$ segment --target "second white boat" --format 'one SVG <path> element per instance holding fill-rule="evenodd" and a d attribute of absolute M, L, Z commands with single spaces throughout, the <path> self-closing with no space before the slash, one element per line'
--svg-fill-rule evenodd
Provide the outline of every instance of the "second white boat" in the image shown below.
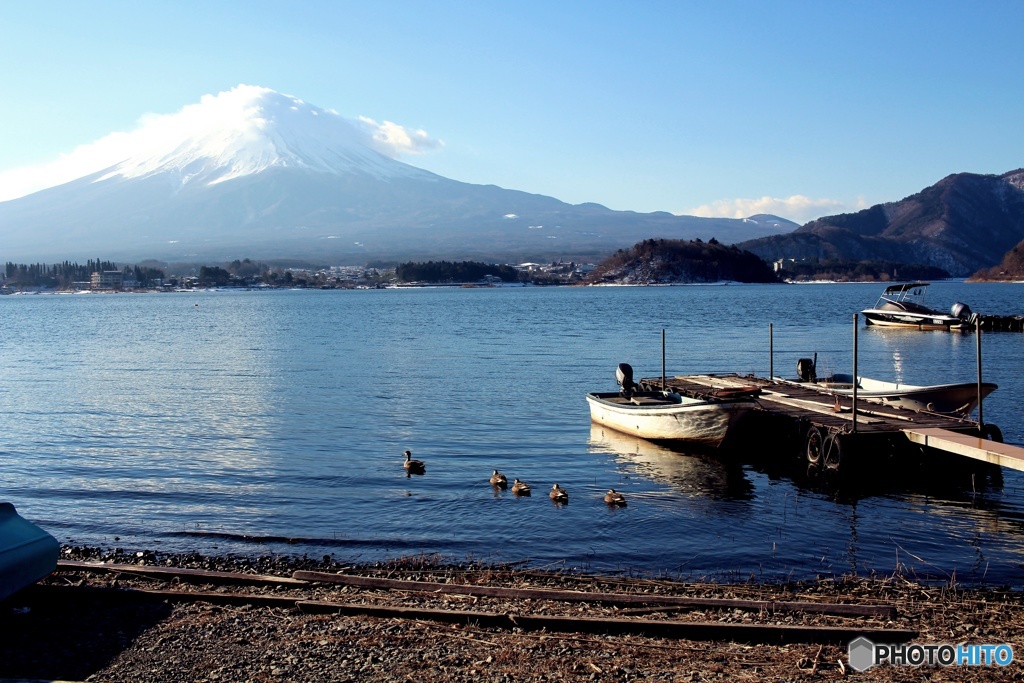
<path fill-rule="evenodd" d="M 622 390 L 617 392 L 590 392 L 586 396 L 590 409 L 592 421 L 615 430 L 647 439 L 672 441 L 714 448 L 721 446 L 729 433 L 743 416 L 758 407 L 755 397 L 761 392 L 755 386 L 743 391 L 731 390 L 710 390 L 705 394 L 689 396 L 669 391 L 639 391 L 632 381 L 632 370 L 628 364 L 620 364 L 617 374 Z"/>
<path fill-rule="evenodd" d="M 969 382 L 928 385 L 915 385 L 874 379 L 858 375 L 856 385 L 858 399 L 918 411 L 924 411 L 966 417 L 977 407 L 980 401 L 999 387 L 993 382 Z M 819 378 L 816 373 L 817 357 L 813 359 L 805 358 L 799 360 L 797 366 L 798 380 L 788 380 L 775 377 L 772 381 L 794 384 L 816 389 L 824 393 L 850 398 L 853 394 L 854 385 L 852 375 L 847 373 L 835 373 Z"/>
<path fill-rule="evenodd" d="M 896 406 L 916 411 L 924 411 L 965 416 L 970 414 L 978 404 L 979 395 L 977 383 L 956 383 L 933 385 L 911 385 L 868 378 L 859 375 L 857 379 L 858 399 Z M 852 376 L 848 374 L 835 374 L 816 383 L 830 393 L 843 396 L 853 396 Z M 981 398 L 985 397 L 997 388 L 997 384 L 985 382 L 981 386 Z"/>

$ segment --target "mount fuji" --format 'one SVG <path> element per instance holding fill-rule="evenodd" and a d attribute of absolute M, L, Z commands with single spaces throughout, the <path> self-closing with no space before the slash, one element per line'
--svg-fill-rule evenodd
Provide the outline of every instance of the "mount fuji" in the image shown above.
<path fill-rule="evenodd" d="M 0 260 L 20 262 L 90 258 L 123 260 L 228 260 L 241 257 L 301 259 L 324 263 L 361 263 L 371 259 L 423 259 L 544 260 L 552 258 L 597 258 L 647 238 L 710 239 L 731 243 L 792 231 L 798 225 L 772 216 L 731 219 L 615 211 L 593 203 L 571 205 L 548 196 L 451 180 L 391 158 L 381 131 L 266 88 L 243 85 L 188 106 L 178 113 L 157 118 L 133 133 L 108 136 L 120 143 L 101 166 L 71 181 L 0 203 Z"/>

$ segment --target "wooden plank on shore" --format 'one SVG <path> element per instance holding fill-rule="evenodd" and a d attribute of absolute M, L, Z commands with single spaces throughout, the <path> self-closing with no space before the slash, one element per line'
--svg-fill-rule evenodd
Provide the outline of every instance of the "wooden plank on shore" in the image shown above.
<path fill-rule="evenodd" d="M 298 601 L 297 606 L 302 612 L 375 616 L 383 618 L 413 619 L 466 624 L 501 629 L 545 630 L 553 632 L 593 633 L 620 635 L 631 634 L 702 641 L 717 640 L 752 643 L 830 643 L 845 644 L 862 635 L 875 642 L 905 642 L 918 636 L 918 631 L 900 629 L 731 623 L 589 617 L 501 614 L 486 612 L 375 606 L 371 605 L 314 601 Z"/>
<path fill-rule="evenodd" d="M 32 596 L 43 599 L 58 600 L 63 603 L 77 597 L 87 596 L 91 598 L 97 597 L 122 603 L 130 603 L 141 600 L 152 600 L 174 602 L 204 602 L 220 605 L 254 605 L 290 609 L 295 607 L 299 597 L 271 594 L 242 593 L 164 589 L 117 588 L 107 587 L 45 585 L 37 584 L 26 589 Z"/>
<path fill-rule="evenodd" d="M 618 605 L 657 604 L 697 609 L 738 609 L 751 611 L 820 613 L 843 616 L 858 616 L 893 618 L 896 614 L 895 606 L 837 603 L 753 600 L 646 594 L 631 594 L 488 586 L 412 581 L 306 571 L 295 571 L 293 577 L 307 581 L 316 581 L 377 589 L 464 595 L 521 600 L 548 600 L 566 602 L 587 602 Z"/>
<path fill-rule="evenodd" d="M 37 584 L 26 589 L 28 596 L 64 605 L 79 597 L 98 598 L 125 603 L 141 600 L 153 600 L 179 603 L 200 602 L 221 605 L 250 605 L 288 609 L 296 608 L 306 613 L 366 616 L 389 619 L 422 620 L 504 629 L 545 630 L 556 632 L 597 633 L 619 635 L 630 634 L 704 641 L 715 640 L 755 643 L 847 643 L 862 635 L 875 642 L 904 642 L 917 637 L 918 631 L 891 628 L 811 626 L 634 619 L 614 617 L 589 617 L 503 614 L 488 612 L 404 607 L 302 600 L 289 596 L 199 591 L 128 589 Z"/>
<path fill-rule="evenodd" d="M 1024 471 L 1024 447 L 993 441 L 976 436 L 958 433 L 939 428 L 914 428 L 903 430 L 907 437 L 914 443 L 1013 469 Z"/>
<path fill-rule="evenodd" d="M 86 571 L 106 573 L 121 573 L 170 580 L 174 578 L 181 580 L 205 581 L 210 583 L 261 584 L 291 586 L 305 586 L 309 583 L 292 577 L 283 577 L 247 574 L 236 572 L 223 572 L 194 569 L 120 564 L 104 564 L 92 562 L 62 560 L 57 562 L 57 570 L 74 571 Z"/>

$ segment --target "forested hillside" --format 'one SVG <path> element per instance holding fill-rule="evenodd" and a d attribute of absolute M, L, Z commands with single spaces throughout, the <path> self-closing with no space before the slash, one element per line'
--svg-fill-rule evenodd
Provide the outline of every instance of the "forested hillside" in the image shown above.
<path fill-rule="evenodd" d="M 777 278 L 770 267 L 756 255 L 733 246 L 726 246 L 713 239 L 707 242 L 692 240 L 647 239 L 628 249 L 621 249 L 599 264 L 588 279 L 588 284 L 661 284 L 715 282 L 724 280 L 742 282 L 776 282 Z"/>

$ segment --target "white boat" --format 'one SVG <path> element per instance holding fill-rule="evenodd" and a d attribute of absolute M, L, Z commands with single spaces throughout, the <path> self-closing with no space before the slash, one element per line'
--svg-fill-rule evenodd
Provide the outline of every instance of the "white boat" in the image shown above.
<path fill-rule="evenodd" d="M 914 385 L 897 382 L 892 382 L 857 376 L 857 399 L 903 408 L 915 411 L 925 411 L 966 417 L 977 407 L 979 400 L 979 387 L 977 382 L 953 383 L 930 385 Z M 797 367 L 800 378 L 796 380 L 776 380 L 814 388 L 826 393 L 844 397 L 853 397 L 852 374 L 834 373 L 826 377 L 817 378 L 815 368 L 816 362 L 809 359 L 799 359 Z M 981 382 L 981 399 L 999 387 L 995 383 Z"/>
<path fill-rule="evenodd" d="M 916 411 L 924 411 L 965 416 L 971 413 L 978 404 L 978 386 L 976 382 L 929 385 L 912 385 L 867 378 L 860 375 L 857 379 L 857 393 L 858 399 L 900 407 Z M 853 396 L 852 376 L 848 374 L 835 374 L 818 384 L 831 393 L 844 396 Z M 981 386 L 982 399 L 997 388 L 996 384 L 983 382 Z"/>
<path fill-rule="evenodd" d="M 975 317 L 967 305 L 959 302 L 953 304 L 949 315 L 928 307 L 923 302 L 929 283 L 915 282 L 886 287 L 874 307 L 861 311 L 868 325 L 909 328 L 924 330 L 949 330 L 970 329 Z"/>
<path fill-rule="evenodd" d="M 673 441 L 714 448 L 719 447 L 742 416 L 758 407 L 755 398 L 760 392 L 759 388 L 709 390 L 701 395 L 686 395 L 673 391 L 642 391 L 632 382 L 632 370 L 628 364 L 620 364 L 617 374 L 622 389 L 617 392 L 590 392 L 586 396 L 590 409 L 592 422 L 645 439 Z"/>

